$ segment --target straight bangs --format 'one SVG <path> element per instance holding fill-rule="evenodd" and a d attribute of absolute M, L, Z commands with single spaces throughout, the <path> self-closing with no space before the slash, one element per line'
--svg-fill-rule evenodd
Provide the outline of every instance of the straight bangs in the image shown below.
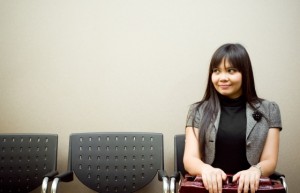
<path fill-rule="evenodd" d="M 226 61 L 233 67 L 237 69 L 238 71 L 242 72 L 244 67 L 243 63 L 244 65 L 245 60 L 243 56 L 244 56 L 245 52 L 243 53 L 241 53 L 245 50 L 238 49 L 236 46 L 232 45 L 225 45 L 216 50 L 216 51 L 213 56 L 211 61 L 210 68 L 211 73 L 213 69 L 219 67 L 220 64 L 223 63 L 225 64 Z"/>

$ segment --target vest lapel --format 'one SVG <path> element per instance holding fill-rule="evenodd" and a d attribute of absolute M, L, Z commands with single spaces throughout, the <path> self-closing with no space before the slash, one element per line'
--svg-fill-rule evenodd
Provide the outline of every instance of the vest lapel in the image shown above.
<path fill-rule="evenodd" d="M 215 121 L 214 124 L 215 129 L 217 132 L 218 129 L 220 120 L 221 110 L 219 110 Z"/>
<path fill-rule="evenodd" d="M 250 134 L 254 127 L 257 122 L 258 121 L 254 120 L 253 115 L 254 111 L 248 103 L 246 105 L 246 112 L 247 124 L 246 135 L 246 139 L 248 139 L 249 134 Z M 258 108 L 261 105 L 258 103 L 254 105 L 256 107 L 254 108 Z"/>

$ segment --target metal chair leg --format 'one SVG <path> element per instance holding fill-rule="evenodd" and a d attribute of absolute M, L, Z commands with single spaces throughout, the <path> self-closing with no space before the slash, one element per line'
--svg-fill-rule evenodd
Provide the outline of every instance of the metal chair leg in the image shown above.
<path fill-rule="evenodd" d="M 55 178 L 53 181 L 51 188 L 51 193 L 56 193 L 57 191 L 58 184 L 59 182 L 59 178 Z"/>

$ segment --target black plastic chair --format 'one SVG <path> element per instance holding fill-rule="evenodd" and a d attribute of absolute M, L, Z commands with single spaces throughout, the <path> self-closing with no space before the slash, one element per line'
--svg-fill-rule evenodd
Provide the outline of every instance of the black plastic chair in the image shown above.
<path fill-rule="evenodd" d="M 42 185 L 42 193 L 46 193 L 48 181 L 52 179 L 58 172 L 56 171 L 57 163 L 57 150 L 58 136 L 55 134 L 0 134 L 0 149 L 1 153 L 0 170 L 0 193 L 27 193 L 32 191 Z"/>
<path fill-rule="evenodd" d="M 177 184 L 187 173 L 184 168 L 183 160 L 185 141 L 185 135 L 183 134 L 179 134 L 181 135 L 175 135 L 174 138 L 174 174 L 170 179 L 170 193 L 175 193 L 176 191 L 176 186 Z M 272 179 L 280 180 L 286 191 L 286 193 L 288 193 L 288 189 L 286 181 L 284 175 L 277 172 L 274 173 L 274 174 L 269 177 Z"/>
<path fill-rule="evenodd" d="M 86 186 L 95 191 L 100 193 L 107 192 L 111 193 L 113 192 L 128 193 L 135 192 L 150 183 L 157 174 L 160 181 L 163 181 L 163 192 L 167 193 L 169 187 L 168 182 L 168 178 L 164 170 L 163 145 L 163 135 L 159 133 L 132 133 L 128 132 L 116 133 L 106 133 L 97 132 L 95 133 L 78 133 L 70 135 L 68 170 L 68 171 L 57 176 L 52 183 L 51 193 L 56 193 L 58 189 L 58 185 L 59 181 L 68 182 L 73 180 L 73 174 Z"/>

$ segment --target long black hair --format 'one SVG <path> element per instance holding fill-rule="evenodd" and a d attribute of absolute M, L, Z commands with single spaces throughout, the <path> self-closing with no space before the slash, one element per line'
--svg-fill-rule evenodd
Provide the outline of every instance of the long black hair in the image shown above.
<path fill-rule="evenodd" d="M 218 67 L 222 61 L 227 61 L 242 74 L 242 94 L 248 104 L 254 109 L 254 104 L 262 100 L 258 97 L 256 92 L 254 79 L 252 67 L 250 58 L 245 48 L 240 44 L 224 44 L 215 51 L 211 59 L 208 76 L 206 90 L 203 97 L 201 101 L 197 102 L 193 111 L 190 116 L 193 116 L 193 121 L 192 125 L 194 128 L 196 114 L 200 107 L 203 108 L 203 115 L 201 118 L 199 133 L 200 147 L 201 157 L 204 158 L 205 154 L 205 138 L 206 132 L 210 124 L 214 122 L 217 116 L 218 112 L 220 108 L 218 95 L 216 90 L 211 80 L 213 69 Z"/>

